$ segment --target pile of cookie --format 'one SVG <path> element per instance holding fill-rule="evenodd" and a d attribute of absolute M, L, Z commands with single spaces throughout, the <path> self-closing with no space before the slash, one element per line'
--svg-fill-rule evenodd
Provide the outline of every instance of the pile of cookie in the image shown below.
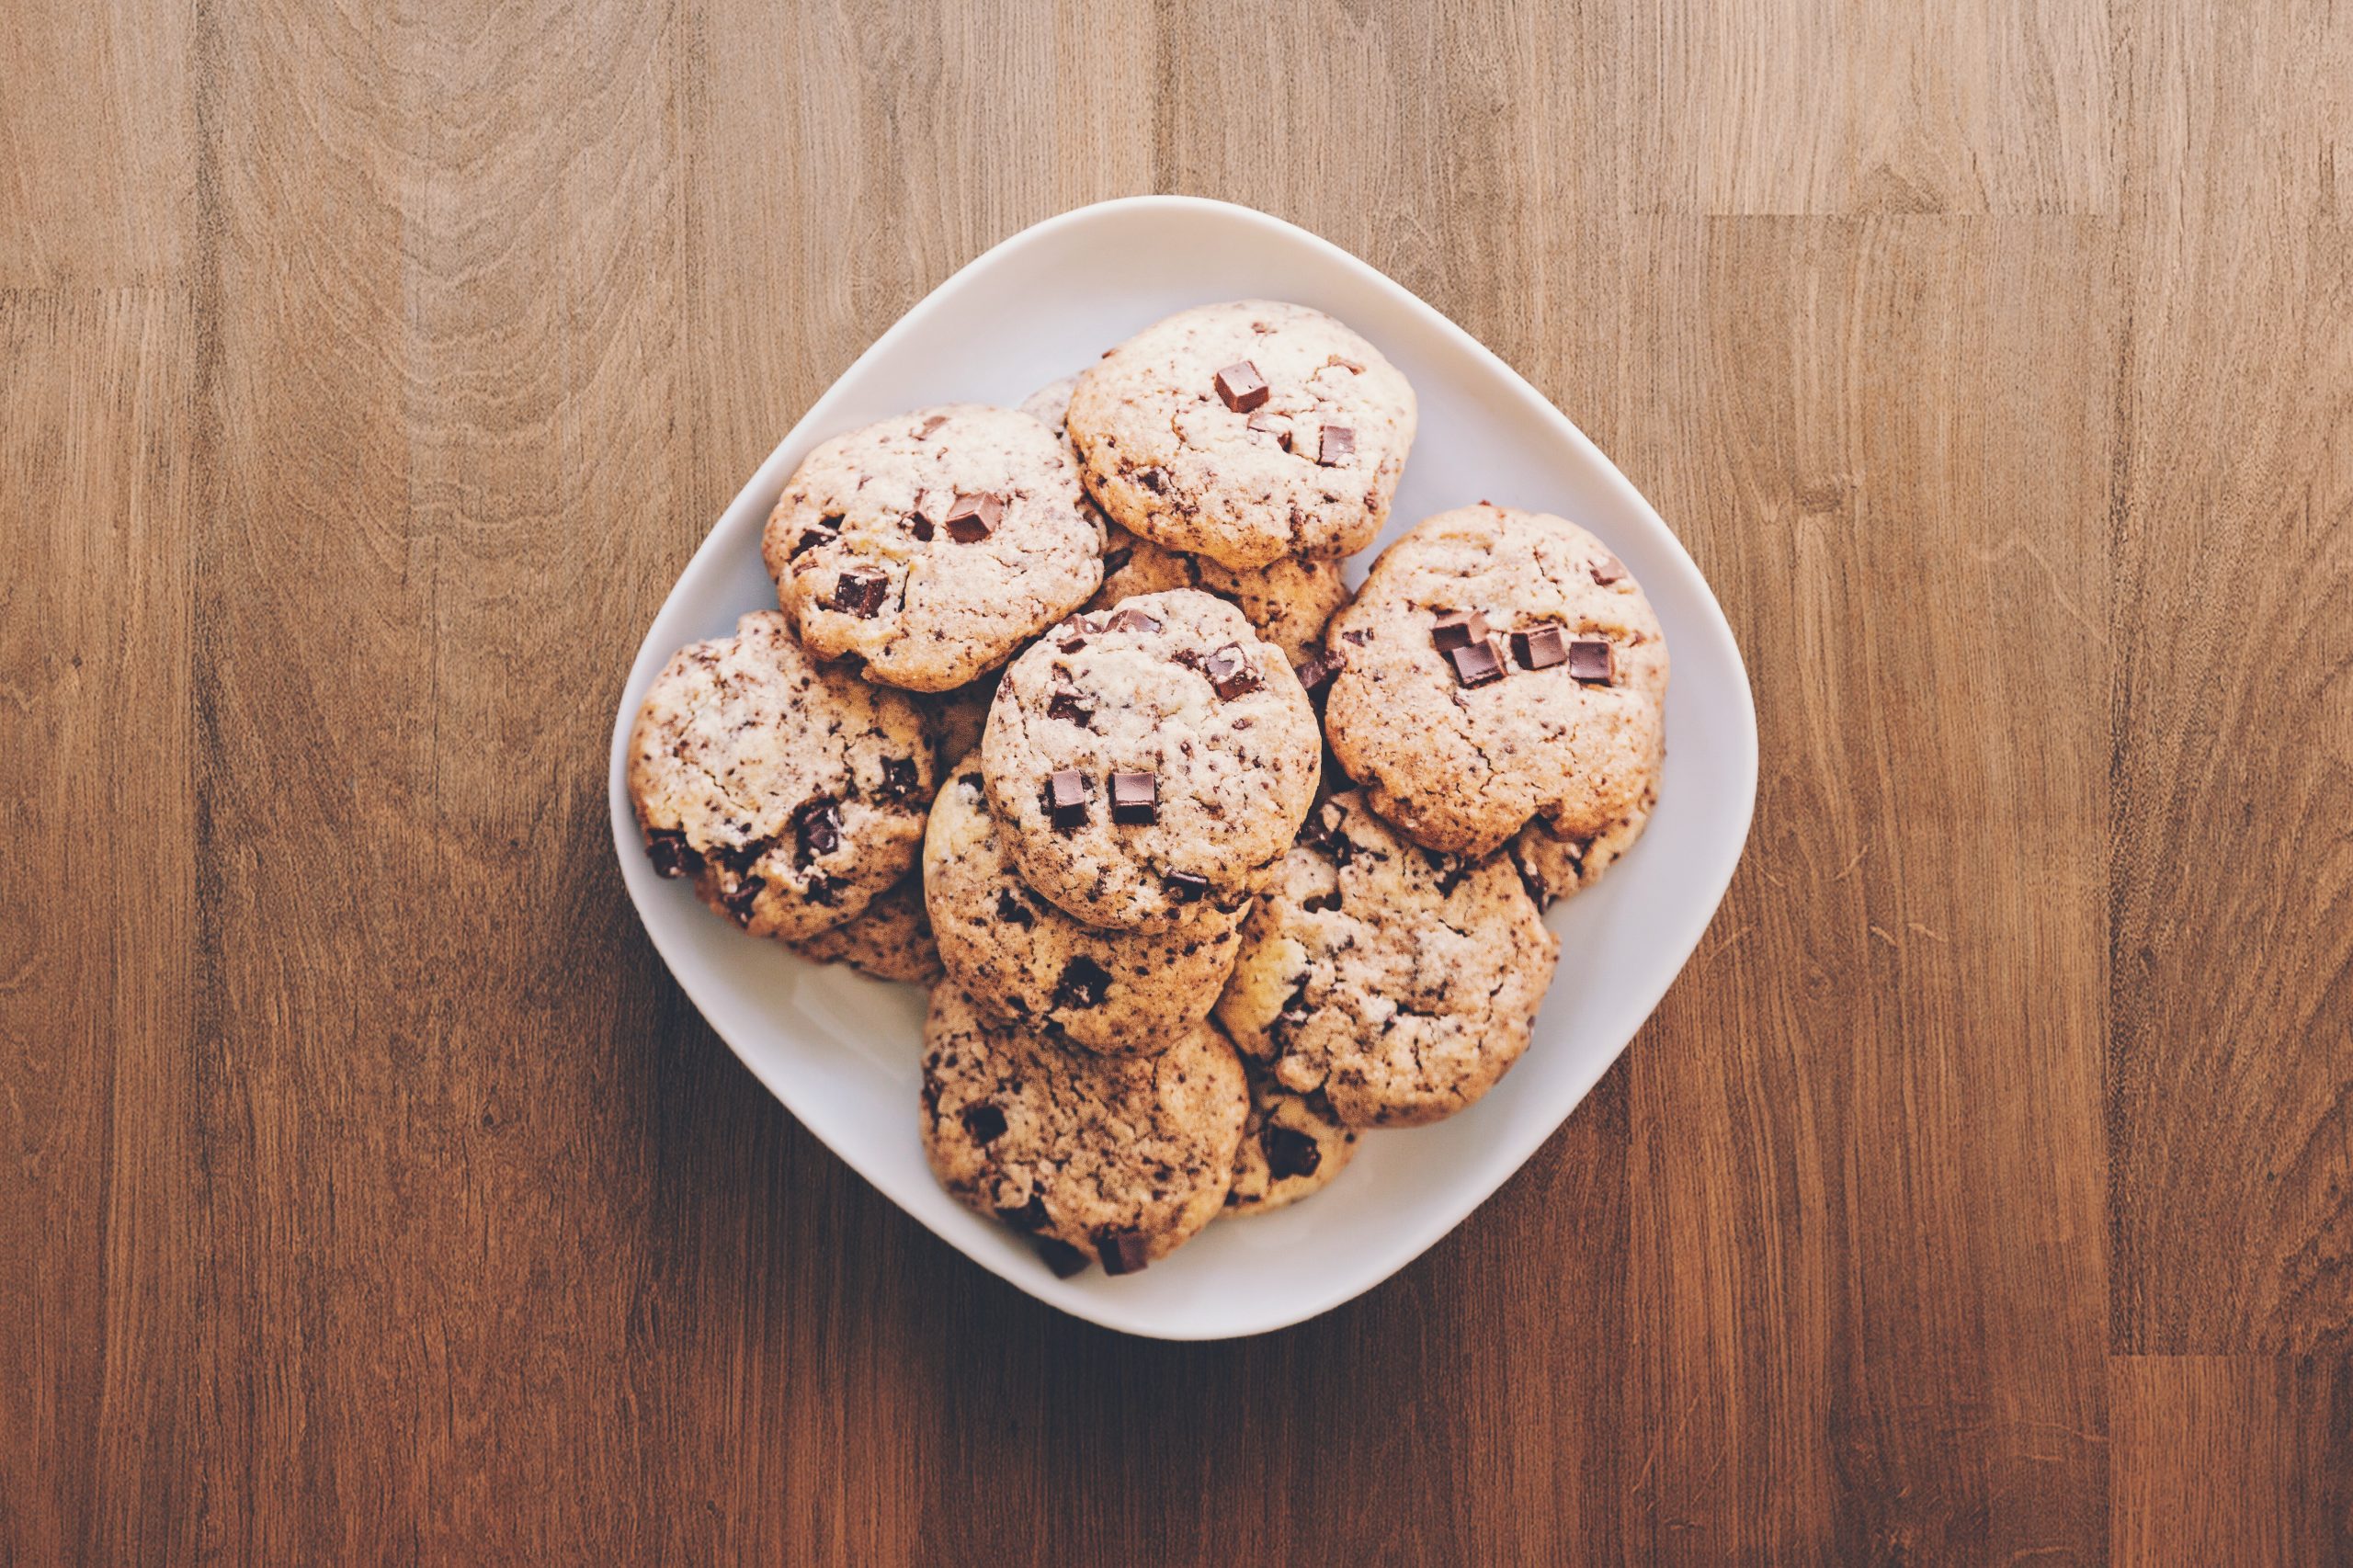
<path fill-rule="evenodd" d="M 931 985 L 920 1096 L 925 1145 L 938 1179 L 961 1201 L 1029 1234 L 1056 1272 L 1140 1270 L 1223 1214 L 1266 1211 L 1312 1194 L 1343 1170 L 1365 1131 L 1430 1123 L 1476 1102 L 1524 1051 L 1559 951 L 1541 908 L 1592 883 L 1642 831 L 1655 796 L 1668 658 L 1656 619 L 1633 578 L 1597 539 L 1563 518 L 1480 503 L 1429 517 L 1383 551 L 1352 597 L 1341 564 L 1381 532 L 1417 426 L 1414 391 L 1372 345 L 1330 316 L 1297 305 L 1246 301 L 1190 310 L 1150 327 L 1016 410 L 959 404 L 915 411 L 823 442 L 793 473 L 763 536 L 780 605 L 674 655 L 646 695 L 631 743 L 628 780 L 653 865 L 746 931 L 887 979 Z"/>

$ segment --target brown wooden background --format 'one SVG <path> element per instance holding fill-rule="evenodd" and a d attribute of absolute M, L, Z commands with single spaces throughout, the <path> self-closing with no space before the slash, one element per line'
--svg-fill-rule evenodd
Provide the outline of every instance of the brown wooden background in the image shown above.
<path fill-rule="evenodd" d="M 2316 1562 L 2353 1558 L 2353 16 L 2337 4 L 969 4 L 12 0 L 0 26 L 0 1562 L 722 1561 Z M 1749 856 L 1701 952 L 1595 1098 L 1492 1204 L 1396 1280 L 1322 1321 L 1256 1342 L 1187 1347 L 1129 1341 L 1057 1318 L 931 1240 L 800 1131 L 696 1018 L 640 936 L 609 861 L 602 787 L 609 712 L 631 650 L 688 551 L 773 439 L 877 332 L 968 257 L 1029 222 L 1090 199 L 1159 188 L 1229 197 L 1302 222 L 1389 270 L 1498 349 L 1583 424 L 1677 527 L 1721 593 L 1755 672 L 1766 767 Z"/>

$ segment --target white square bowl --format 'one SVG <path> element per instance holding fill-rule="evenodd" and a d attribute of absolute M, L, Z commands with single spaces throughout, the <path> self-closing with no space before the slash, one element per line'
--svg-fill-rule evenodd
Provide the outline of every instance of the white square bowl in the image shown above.
<path fill-rule="evenodd" d="M 1722 611 L 1691 559 L 1646 501 L 1577 428 L 1510 368 L 1430 306 L 1370 266 L 1302 229 L 1249 209 L 1202 199 L 1155 196 L 1098 203 L 1042 222 L 998 244 L 943 283 L 871 345 L 783 439 L 727 509 L 655 618 L 629 676 L 613 730 L 609 803 L 621 874 L 655 948 L 714 1029 L 803 1124 L 892 1200 L 982 1266 L 1064 1312 L 1129 1334 L 1205 1340 L 1267 1332 L 1324 1312 L 1381 1282 L 1441 1237 L 1501 1185 L 1574 1109 L 1655 1006 L 1712 917 L 1742 851 L 1752 814 L 1757 763 L 1755 715 L 1744 664 Z M 1437 1127 L 1369 1134 L 1349 1169 L 1314 1199 L 1269 1215 L 1219 1221 L 1168 1260 L 1133 1276 L 1056 1278 L 1017 1234 L 953 1203 L 929 1175 L 916 1131 L 923 994 L 805 961 L 777 943 L 748 938 L 702 908 L 687 885 L 657 878 L 642 848 L 623 778 L 627 736 L 644 689 L 678 645 L 731 631 L 739 614 L 777 602 L 758 553 L 762 525 L 795 464 L 822 437 L 923 404 L 972 400 L 1010 405 L 1152 322 L 1188 306 L 1247 296 L 1297 301 L 1339 316 L 1381 348 L 1417 389 L 1421 424 L 1382 545 L 1426 515 L 1481 499 L 1564 514 L 1597 533 L 1638 576 L 1665 627 L 1673 658 L 1660 801 L 1644 837 L 1595 890 L 1554 907 L 1547 921 L 1563 938 L 1563 960 L 1525 1057 L 1482 1103 Z"/>

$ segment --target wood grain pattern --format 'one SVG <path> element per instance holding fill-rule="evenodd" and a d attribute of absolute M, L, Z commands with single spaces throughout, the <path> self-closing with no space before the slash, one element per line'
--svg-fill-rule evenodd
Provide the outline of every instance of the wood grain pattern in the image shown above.
<path fill-rule="evenodd" d="M 2353 1546 L 2353 23 L 2322 0 L 2247 8 L 1985 0 L 1896 15 L 1823 4 L 1157 0 L 1078 5 L 421 0 L 393 8 L 233 0 L 168 9 L 34 1 L 0 24 L 0 1562 L 2331 1562 Z M 893 317 L 997 238 L 1081 202 L 1156 188 L 1258 204 L 1367 256 L 1492 344 L 1584 425 L 1678 529 L 1725 601 L 1755 676 L 1766 762 L 1752 847 L 1711 936 L 1624 1062 L 1512 1184 L 1400 1278 L 1308 1326 L 1238 1345 L 1142 1344 L 1061 1320 L 931 1239 L 797 1128 L 692 1014 L 637 930 L 601 843 L 605 732 L 629 653 L 709 522 L 790 421 Z"/>

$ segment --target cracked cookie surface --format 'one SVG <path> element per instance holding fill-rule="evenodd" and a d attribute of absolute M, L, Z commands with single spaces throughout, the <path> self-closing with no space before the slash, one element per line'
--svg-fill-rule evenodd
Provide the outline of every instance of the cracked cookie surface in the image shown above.
<path fill-rule="evenodd" d="M 1172 550 L 1110 523 L 1107 526 L 1103 582 L 1083 608 L 1088 611 L 1108 610 L 1128 597 L 1180 587 L 1197 588 L 1234 604 L 1265 639 L 1280 646 L 1295 665 L 1306 658 L 1332 616 L 1349 597 L 1340 561 L 1285 557 L 1256 567 L 1236 571 L 1207 557 Z M 1040 389 L 1019 406 L 1056 433 L 1076 460 L 1075 449 L 1068 441 L 1064 415 L 1077 378 L 1072 376 Z"/>
<path fill-rule="evenodd" d="M 1099 583 L 1102 526 L 1064 449 L 1037 421 L 1015 411 L 974 403 L 921 409 L 833 437 L 812 451 L 794 472 L 763 531 L 763 559 L 810 650 L 821 658 L 859 657 L 870 680 L 927 692 L 962 686 L 1009 657 L 1027 638 L 1085 601 Z"/>
<path fill-rule="evenodd" d="M 1108 1054 L 1158 1051 L 1208 1013 L 1233 966 L 1240 915 L 1209 908 L 1199 917 L 1162 931 L 1120 931 L 1084 926 L 1028 888 L 1017 872 L 991 813 L 976 756 L 951 769 L 932 807 L 924 854 L 924 886 L 943 965 L 972 1002 L 1003 1021 L 1059 1032 L 1079 1045 Z"/>
<path fill-rule="evenodd" d="M 1495 851 L 1540 814 L 1561 840 L 1594 838 L 1630 815 L 1654 783 L 1661 753 L 1668 655 L 1656 617 L 1633 579 L 1596 537 L 1561 517 L 1483 505 L 1437 514 L 1384 551 L 1354 601 L 1333 619 L 1329 638 L 1345 665 L 1333 678 L 1325 706 L 1326 736 L 1347 773 L 1366 787 L 1372 806 L 1422 845 L 1475 857 Z"/>
<path fill-rule="evenodd" d="M 1320 1093 L 1338 1121 L 1352 1127 L 1422 1125 L 1465 1108 L 1490 1089 L 1527 1048 L 1533 1018 L 1554 971 L 1559 948 L 1507 858 L 1469 862 L 1405 841 L 1353 791 L 1324 802 L 1244 923 L 1241 953 L 1216 1015 L 1243 1051 L 1265 1062 L 1276 1082 L 1299 1094 Z"/>
<path fill-rule="evenodd" d="M 1298 1094 L 1283 1085 L 1263 1065 L 1245 1058 L 1252 1096 L 1251 1108 L 1236 1153 L 1234 1174 L 1225 1199 L 1225 1212 L 1230 1216 L 1271 1212 L 1311 1195 L 1333 1180 L 1354 1155 L 1358 1133 L 1338 1122 L 1318 1096 Z"/>
<path fill-rule="evenodd" d="M 1336 559 L 1363 548 L 1380 532 L 1414 437 L 1418 415 L 1411 385 L 1369 342 L 1336 319 L 1299 305 L 1246 300 L 1188 310 L 1146 328 L 1080 374 L 1069 403 L 1066 426 L 1083 462 L 1086 486 L 1114 523 L 1161 544 L 1244 570 L 1290 556 Z"/>
<path fill-rule="evenodd" d="M 1113 1057 L 1070 1051 L 1032 1030 L 992 1022 L 949 981 L 933 989 L 925 1031 L 922 1135 L 928 1161 L 941 1183 L 961 1203 L 1036 1237 L 1063 1267 L 1100 1260 L 1110 1273 L 1128 1273 L 1167 1256 L 1220 1213 L 1249 1103 L 1245 1076 L 1233 1048 L 1213 1024 L 1196 1022 L 1157 1055 Z"/>
<path fill-rule="evenodd" d="M 1182 588 L 1132 599 L 1107 615 L 1073 617 L 1033 645 L 1006 671 L 990 714 L 981 755 L 991 806 L 1011 858 L 1031 887 L 1084 924 L 1123 928 L 1166 927 L 1211 912 L 1236 912 L 1269 872 L 1313 801 L 1322 753 L 1314 712 L 1281 650 L 1260 640 L 1233 605 Z"/>
<path fill-rule="evenodd" d="M 796 951 L 816 962 L 845 964 L 874 978 L 892 983 L 929 984 L 942 973 L 919 873 L 903 879 L 874 898 L 862 912 L 843 924 L 790 943 Z"/>
<path fill-rule="evenodd" d="M 1591 836 L 1563 834 L 1548 817 L 1539 814 L 1513 838 L 1509 852 L 1541 903 L 1569 897 L 1594 885 L 1642 835 L 1656 801 L 1656 757 L 1651 763 L 1651 781 L 1631 809 Z"/>
<path fill-rule="evenodd" d="M 741 618 L 734 635 L 690 644 L 675 654 L 652 684 L 633 722 L 626 778 L 649 856 L 664 876 L 691 876 L 703 901 L 755 935 L 801 940 L 852 918 L 915 865 L 936 773 L 931 745 L 914 701 L 811 658 L 779 611 L 760 611 Z"/>

